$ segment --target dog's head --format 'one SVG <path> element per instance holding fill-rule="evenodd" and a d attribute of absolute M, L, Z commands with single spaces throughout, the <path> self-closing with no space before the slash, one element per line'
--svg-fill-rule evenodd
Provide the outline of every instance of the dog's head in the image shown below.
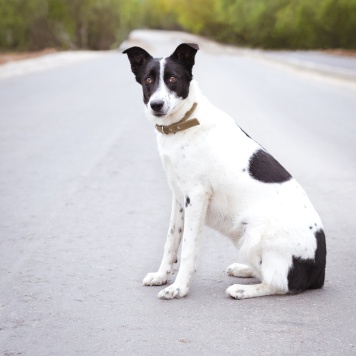
<path fill-rule="evenodd" d="M 163 118 L 171 114 L 180 107 L 180 103 L 188 97 L 190 83 L 192 79 L 192 69 L 195 62 L 195 55 L 199 48 L 197 44 L 187 43 L 183 43 L 178 46 L 171 56 L 159 59 L 153 57 L 143 49 L 139 47 L 132 47 L 124 51 L 128 56 L 131 66 L 132 71 L 134 74 L 137 82 L 142 85 L 143 91 L 143 99 L 146 106 L 147 114 L 154 119 Z"/>

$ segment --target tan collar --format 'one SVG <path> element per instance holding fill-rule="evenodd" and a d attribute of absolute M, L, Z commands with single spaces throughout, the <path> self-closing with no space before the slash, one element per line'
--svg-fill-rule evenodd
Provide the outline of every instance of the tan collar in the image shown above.
<path fill-rule="evenodd" d="M 178 122 L 175 123 L 167 126 L 161 125 L 155 125 L 156 129 L 161 133 L 166 135 L 179 132 L 190 128 L 195 126 L 200 125 L 198 119 L 194 118 L 190 120 L 188 120 L 194 111 L 198 103 L 194 103 L 190 110 L 184 115 L 183 119 Z"/>

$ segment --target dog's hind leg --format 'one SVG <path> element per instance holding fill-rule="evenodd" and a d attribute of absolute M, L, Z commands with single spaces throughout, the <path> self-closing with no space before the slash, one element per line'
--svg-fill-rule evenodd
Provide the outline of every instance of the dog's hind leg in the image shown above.
<path fill-rule="evenodd" d="M 235 263 L 233 264 L 232 264 L 227 268 L 227 272 L 230 276 L 246 278 L 250 278 L 257 277 L 257 275 L 253 270 L 252 268 L 247 265 L 243 264 Z"/>
<path fill-rule="evenodd" d="M 182 206 L 178 202 L 174 196 L 173 198 L 171 216 L 169 230 L 168 229 L 167 239 L 164 248 L 164 252 L 161 264 L 158 271 L 153 273 L 148 273 L 143 280 L 143 285 L 151 286 L 155 286 L 162 285 L 167 283 L 167 279 L 170 272 L 173 264 L 177 261 L 177 257 L 178 251 L 183 233 L 184 217 L 184 211 Z"/>
<path fill-rule="evenodd" d="M 253 285 L 241 285 L 237 284 L 233 285 L 226 290 L 226 293 L 232 297 L 238 299 L 243 299 L 279 294 L 288 294 L 288 282 L 287 278 L 291 262 L 287 253 L 284 254 L 277 250 L 270 249 L 262 252 L 261 269 L 261 275 L 262 283 Z"/>
<path fill-rule="evenodd" d="M 272 286 L 265 283 L 259 283 L 261 284 L 249 285 L 245 285 L 235 284 L 229 287 L 226 291 L 227 294 L 233 298 L 238 299 L 244 299 L 256 297 L 272 295 L 279 294 L 286 294 L 287 292 L 286 290 L 282 290 Z"/>

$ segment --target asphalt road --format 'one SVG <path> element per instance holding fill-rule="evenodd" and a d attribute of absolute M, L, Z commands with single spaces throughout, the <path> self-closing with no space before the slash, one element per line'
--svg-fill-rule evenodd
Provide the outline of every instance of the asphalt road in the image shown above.
<path fill-rule="evenodd" d="M 197 267 L 189 296 L 180 300 L 164 301 L 155 298 L 161 287 L 142 287 L 141 282 L 146 273 L 157 270 L 161 259 L 170 211 L 170 195 L 156 149 L 154 129 L 144 116 L 140 88 L 135 82 L 126 57 L 115 51 L 46 68 L 2 77 L 0 86 L 0 355 L 25 355 L 356 355 L 356 249 L 355 226 L 356 190 L 356 83 L 281 65 L 265 57 L 201 41 L 201 49 L 196 58 L 195 77 L 210 100 L 232 115 L 243 129 L 272 153 L 302 184 L 322 217 L 326 231 L 328 251 L 326 283 L 323 289 L 292 296 L 275 296 L 238 301 L 228 298 L 223 291 L 232 284 L 252 282 L 227 276 L 224 269 L 235 261 L 235 249 L 228 239 L 209 229 L 204 230 Z M 189 36 L 139 32 L 132 37 L 132 44 L 140 44 L 160 56 L 170 54 L 181 41 L 190 40 Z"/>

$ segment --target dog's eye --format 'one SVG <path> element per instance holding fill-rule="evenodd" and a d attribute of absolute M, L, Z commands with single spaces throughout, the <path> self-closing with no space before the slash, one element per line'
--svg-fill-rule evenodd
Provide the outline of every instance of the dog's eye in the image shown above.
<path fill-rule="evenodd" d="M 152 78 L 148 77 L 145 79 L 145 83 L 148 84 L 152 84 Z"/>
<path fill-rule="evenodd" d="M 177 79 L 175 76 L 171 76 L 169 79 L 169 82 L 174 83 L 178 80 Z"/>

